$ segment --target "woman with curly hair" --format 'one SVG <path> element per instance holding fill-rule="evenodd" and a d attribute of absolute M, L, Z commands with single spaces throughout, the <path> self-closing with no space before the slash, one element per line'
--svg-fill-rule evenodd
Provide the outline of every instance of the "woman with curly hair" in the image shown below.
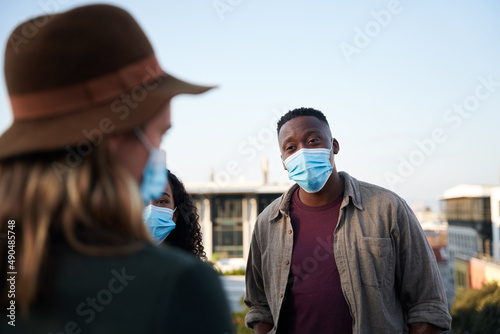
<path fill-rule="evenodd" d="M 167 170 L 168 178 L 168 182 L 167 187 L 160 198 L 152 200 L 144 212 L 144 219 L 149 228 L 152 235 L 159 244 L 175 246 L 193 254 L 200 259 L 205 260 L 206 256 L 202 242 L 201 228 L 199 222 L 199 218 L 196 207 L 192 201 L 183 184 L 173 173 Z"/>

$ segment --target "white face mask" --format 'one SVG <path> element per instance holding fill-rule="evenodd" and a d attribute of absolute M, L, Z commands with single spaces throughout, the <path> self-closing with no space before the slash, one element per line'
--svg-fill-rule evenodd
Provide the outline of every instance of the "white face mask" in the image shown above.
<path fill-rule="evenodd" d="M 304 148 L 296 152 L 287 158 L 284 162 L 285 166 L 288 171 L 290 179 L 294 181 L 304 190 L 309 193 L 315 193 L 321 190 L 328 180 L 334 168 L 330 162 L 330 153 L 332 149 L 321 148 L 311 149 Z"/>
<path fill-rule="evenodd" d="M 150 204 L 144 209 L 143 214 L 143 219 L 152 237 L 156 240 L 158 244 L 165 240 L 170 233 L 176 226 L 175 222 L 173 220 L 173 215 L 176 209 L 173 210 L 169 208 L 162 207 L 158 207 Z"/>
<path fill-rule="evenodd" d="M 160 197 L 166 187 L 168 179 L 168 172 L 166 168 L 166 155 L 165 151 L 153 147 L 143 132 L 140 128 L 135 128 L 135 132 L 137 136 L 148 150 L 149 152 L 149 157 L 143 172 L 143 177 L 140 189 L 141 194 L 145 207 L 152 200 Z"/>

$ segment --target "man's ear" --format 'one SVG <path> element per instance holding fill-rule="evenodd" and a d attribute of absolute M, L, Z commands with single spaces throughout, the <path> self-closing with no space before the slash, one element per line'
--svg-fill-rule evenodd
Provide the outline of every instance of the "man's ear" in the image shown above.
<path fill-rule="evenodd" d="M 334 137 L 332 140 L 333 150 L 332 150 L 334 154 L 338 154 L 338 153 L 340 150 L 340 146 L 338 142 Z"/>

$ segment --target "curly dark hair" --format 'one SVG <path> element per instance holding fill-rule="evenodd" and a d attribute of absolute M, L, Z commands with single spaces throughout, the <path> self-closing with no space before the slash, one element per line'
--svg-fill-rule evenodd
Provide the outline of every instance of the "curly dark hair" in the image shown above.
<path fill-rule="evenodd" d="M 301 116 L 313 116 L 317 118 L 321 121 L 329 125 L 329 124 L 325 116 L 321 111 L 312 108 L 308 108 L 302 107 L 301 108 L 297 108 L 289 111 L 284 115 L 280 118 L 277 124 L 277 133 L 279 134 L 281 128 L 285 123 L 294 118 Z"/>
<path fill-rule="evenodd" d="M 201 227 L 199 223 L 199 216 L 197 212 L 197 209 L 192 200 L 190 195 L 187 192 L 182 182 L 172 173 L 168 170 L 168 181 L 171 187 L 174 200 L 174 205 L 177 209 L 177 214 L 176 227 L 161 244 L 174 246 L 182 249 L 194 254 L 197 257 L 203 260 L 207 258 L 202 243 Z"/>

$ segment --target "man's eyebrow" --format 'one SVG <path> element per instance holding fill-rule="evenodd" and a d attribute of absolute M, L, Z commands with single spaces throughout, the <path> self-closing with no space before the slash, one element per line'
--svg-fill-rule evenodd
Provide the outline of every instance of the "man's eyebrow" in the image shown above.
<path fill-rule="evenodd" d="M 289 136 L 285 138 L 282 142 L 281 147 L 284 148 L 285 148 L 285 147 L 289 142 L 294 140 L 293 137 L 294 137 L 293 135 L 289 135 Z"/>
<path fill-rule="evenodd" d="M 171 198 L 171 197 L 168 193 L 164 192 L 163 191 L 162 195 L 166 195 L 167 197 Z"/>
<path fill-rule="evenodd" d="M 307 132 L 306 132 L 304 136 L 305 137 L 307 137 L 313 134 L 318 134 L 323 135 L 323 133 L 321 131 L 317 130 L 311 130 Z"/>
<path fill-rule="evenodd" d="M 291 135 L 287 136 L 287 137 L 283 139 L 283 143 L 290 141 L 293 136 L 294 135 Z"/>
<path fill-rule="evenodd" d="M 302 136 L 302 138 L 306 138 L 311 135 L 315 134 L 319 134 L 319 135 L 323 136 L 323 133 L 319 130 L 316 129 L 308 131 Z M 292 140 L 294 140 L 295 135 L 293 134 L 286 137 L 283 141 L 282 140 L 283 146 L 287 143 Z"/>

